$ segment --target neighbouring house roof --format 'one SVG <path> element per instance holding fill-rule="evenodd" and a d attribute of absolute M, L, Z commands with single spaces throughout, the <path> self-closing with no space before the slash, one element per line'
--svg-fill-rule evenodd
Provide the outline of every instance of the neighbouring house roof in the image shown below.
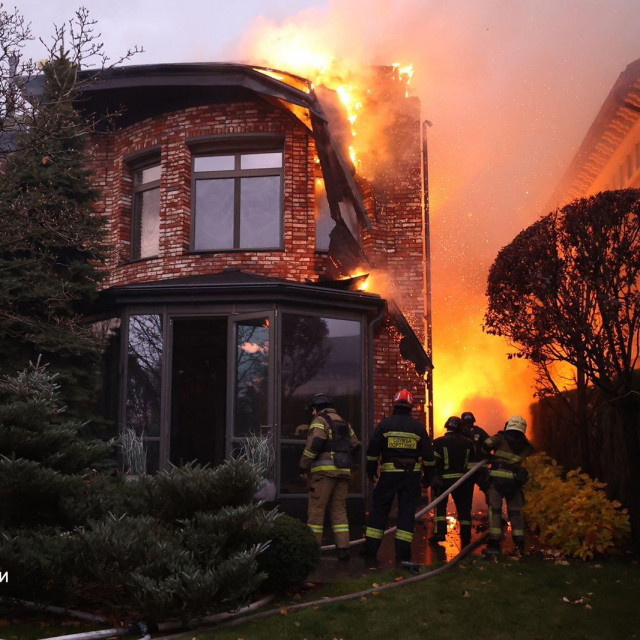
<path fill-rule="evenodd" d="M 640 58 L 627 66 L 617 79 L 562 179 L 550 198 L 548 209 L 553 209 L 588 193 L 589 188 L 601 173 L 625 137 L 640 118 Z"/>

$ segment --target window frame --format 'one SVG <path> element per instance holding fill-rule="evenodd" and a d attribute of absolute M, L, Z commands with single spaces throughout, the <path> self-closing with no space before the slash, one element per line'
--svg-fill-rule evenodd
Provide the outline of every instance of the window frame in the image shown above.
<path fill-rule="evenodd" d="M 223 145 L 210 146 L 198 144 L 192 146 L 191 178 L 191 213 L 190 252 L 195 253 L 213 253 L 247 251 L 282 251 L 284 247 L 284 189 L 286 156 L 282 137 L 254 141 L 249 138 L 237 144 L 227 143 Z M 240 236 L 242 216 L 241 199 L 241 185 L 243 179 L 253 177 L 278 177 L 280 181 L 279 198 L 279 219 L 278 242 L 275 246 L 253 247 L 241 247 Z M 196 189 L 198 180 L 214 180 L 216 179 L 230 179 L 234 181 L 233 218 L 234 223 L 233 236 L 233 246 L 222 248 L 195 248 L 197 231 L 196 224 L 197 211 L 196 200 Z M 280 167 L 253 169 L 241 169 L 242 156 L 264 154 L 266 153 L 282 153 L 282 162 Z M 234 156 L 234 168 L 229 170 L 195 171 L 196 159 L 215 156 Z"/>
<path fill-rule="evenodd" d="M 160 235 L 158 232 L 158 244 L 156 254 L 142 257 L 141 253 L 142 245 L 142 212 L 136 204 L 138 194 L 155 189 L 161 190 L 162 173 L 162 164 L 161 159 L 160 148 L 150 153 L 145 153 L 144 159 L 128 160 L 128 165 L 131 178 L 131 217 L 130 248 L 129 257 L 131 261 L 135 261 L 151 259 L 158 257 L 160 252 Z M 160 168 L 160 177 L 156 180 L 151 181 L 140 185 L 136 185 L 135 175 L 140 172 L 157 166 Z M 159 220 L 161 213 L 161 203 L 159 203 L 158 212 Z"/>

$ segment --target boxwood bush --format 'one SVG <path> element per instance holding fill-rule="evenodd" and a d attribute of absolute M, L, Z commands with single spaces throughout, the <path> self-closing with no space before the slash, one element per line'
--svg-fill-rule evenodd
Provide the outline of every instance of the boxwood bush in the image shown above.
<path fill-rule="evenodd" d="M 303 584 L 306 579 L 319 563 L 321 552 L 315 537 L 307 525 L 294 518 L 287 515 L 282 515 L 276 519 L 267 535 L 271 542 L 267 550 L 258 557 L 258 569 L 267 574 L 267 578 L 263 584 L 263 588 L 270 591 L 282 591 L 299 587 Z"/>

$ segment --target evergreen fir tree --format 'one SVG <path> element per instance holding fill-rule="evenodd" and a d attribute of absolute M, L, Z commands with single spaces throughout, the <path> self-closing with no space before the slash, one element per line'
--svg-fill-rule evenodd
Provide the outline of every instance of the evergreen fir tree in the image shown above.
<path fill-rule="evenodd" d="M 64 399 L 73 413 L 82 414 L 89 404 L 97 383 L 96 366 L 99 350 L 89 327 L 82 323 L 82 311 L 95 296 L 101 276 L 100 266 L 104 259 L 103 220 L 92 211 L 97 195 L 86 167 L 87 124 L 74 106 L 75 90 L 78 66 L 70 61 L 62 45 L 58 52 L 43 68 L 44 89 L 40 102 L 35 105 L 16 140 L 17 149 L 6 156 L 0 179 L 0 371 L 6 375 L 20 369 L 40 356 L 58 372 Z"/>
<path fill-rule="evenodd" d="M 0 406 L 0 526 L 12 528 L 37 525 L 66 526 L 74 525 L 81 510 L 76 503 L 85 495 L 87 474 L 113 466 L 113 444 L 84 437 L 84 424 L 67 416 L 60 402 L 56 375 L 49 372 L 46 366 L 35 363 L 15 376 L 0 379 L 0 391 L 8 400 Z"/>

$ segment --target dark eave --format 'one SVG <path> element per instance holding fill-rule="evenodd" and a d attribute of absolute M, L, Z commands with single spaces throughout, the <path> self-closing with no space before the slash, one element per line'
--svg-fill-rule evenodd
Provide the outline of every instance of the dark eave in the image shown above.
<path fill-rule="evenodd" d="M 97 315 L 125 306 L 153 306 L 167 304 L 201 304 L 214 303 L 219 304 L 268 303 L 293 303 L 307 306 L 365 312 L 372 316 L 377 316 L 385 306 L 385 302 L 379 295 L 337 289 L 316 284 L 302 283 L 261 276 L 238 270 L 226 270 L 217 274 L 154 281 L 113 287 L 101 292 L 96 308 Z"/>

